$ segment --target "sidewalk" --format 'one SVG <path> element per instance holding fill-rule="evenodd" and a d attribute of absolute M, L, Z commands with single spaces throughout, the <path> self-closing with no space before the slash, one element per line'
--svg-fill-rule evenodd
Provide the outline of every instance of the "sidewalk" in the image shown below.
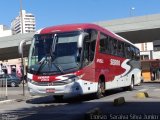
<path fill-rule="evenodd" d="M 27 86 L 25 86 L 25 91 L 23 96 L 22 86 L 18 87 L 11 88 L 13 87 L 8 87 L 8 89 L 7 93 L 8 93 L 6 97 L 4 92 L 3 94 L 3 98 L 1 99 L 0 100 L 0 104 L 3 104 L 11 102 L 19 102 L 24 101 L 30 99 L 34 97 L 37 97 L 35 96 L 31 96 L 28 91 L 27 88 Z M 0 97 L 2 97 L 1 95 Z"/>
<path fill-rule="evenodd" d="M 23 94 L 19 94 L 17 95 L 8 95 L 6 99 L 2 99 L 0 102 L 0 104 L 3 104 L 13 102 L 19 102 L 24 101 L 33 97 L 29 95 L 25 95 L 25 97 Z"/>

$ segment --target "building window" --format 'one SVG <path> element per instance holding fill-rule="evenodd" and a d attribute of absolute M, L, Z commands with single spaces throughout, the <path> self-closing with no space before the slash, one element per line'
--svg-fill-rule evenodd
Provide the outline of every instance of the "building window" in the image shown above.
<path fill-rule="evenodd" d="M 145 43 L 145 51 L 147 51 L 147 43 Z"/>
<path fill-rule="evenodd" d="M 140 55 L 140 59 L 143 60 L 149 60 L 149 55 Z"/>

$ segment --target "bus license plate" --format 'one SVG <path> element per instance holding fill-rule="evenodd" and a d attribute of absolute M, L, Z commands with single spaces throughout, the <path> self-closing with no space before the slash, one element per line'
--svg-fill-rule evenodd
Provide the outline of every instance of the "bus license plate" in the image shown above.
<path fill-rule="evenodd" d="M 55 91 L 55 89 L 51 88 L 50 89 L 46 89 L 46 92 L 49 93 L 54 93 Z"/>

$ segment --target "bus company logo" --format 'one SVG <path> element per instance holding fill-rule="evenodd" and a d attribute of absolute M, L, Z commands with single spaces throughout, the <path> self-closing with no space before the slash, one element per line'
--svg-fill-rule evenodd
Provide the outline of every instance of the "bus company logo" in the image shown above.
<path fill-rule="evenodd" d="M 104 60 L 102 59 L 97 59 L 97 63 L 104 63 Z"/>
<path fill-rule="evenodd" d="M 110 65 L 119 66 L 120 66 L 120 60 L 112 59 L 110 59 Z"/>
<path fill-rule="evenodd" d="M 39 76 L 38 79 L 45 82 L 45 81 L 49 81 L 49 76 Z"/>

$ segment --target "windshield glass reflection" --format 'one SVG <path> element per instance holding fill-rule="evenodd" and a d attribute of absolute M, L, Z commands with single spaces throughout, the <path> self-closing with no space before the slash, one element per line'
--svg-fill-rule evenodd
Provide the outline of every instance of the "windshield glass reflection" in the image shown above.
<path fill-rule="evenodd" d="M 79 34 L 79 32 L 68 32 L 70 33 L 65 33 L 41 35 L 36 35 L 34 41 L 33 41 L 30 49 L 29 62 L 29 68 L 33 73 L 33 71 L 37 73 L 38 74 L 56 73 L 62 73 L 74 71 L 78 69 L 79 61 L 77 58 L 79 49 L 78 51 L 77 45 Z"/>

